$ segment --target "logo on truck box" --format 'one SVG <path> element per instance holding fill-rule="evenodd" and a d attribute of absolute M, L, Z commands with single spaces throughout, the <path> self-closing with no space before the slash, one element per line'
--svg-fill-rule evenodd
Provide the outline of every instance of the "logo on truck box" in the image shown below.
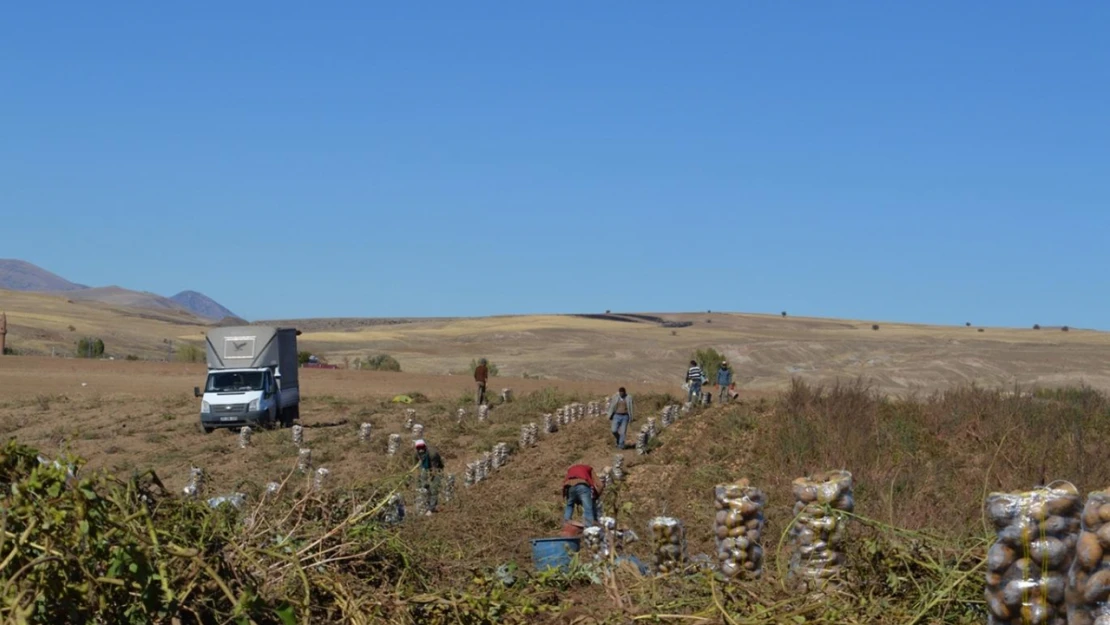
<path fill-rule="evenodd" d="M 253 359 L 255 351 L 255 337 L 250 336 L 244 337 L 225 337 L 224 354 L 224 359 Z"/>

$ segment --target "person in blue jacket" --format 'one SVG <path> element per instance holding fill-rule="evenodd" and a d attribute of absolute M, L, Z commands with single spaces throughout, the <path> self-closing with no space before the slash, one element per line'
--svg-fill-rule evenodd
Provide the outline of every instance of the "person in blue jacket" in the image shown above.
<path fill-rule="evenodd" d="M 732 382 L 732 370 L 730 369 L 727 361 L 723 361 L 718 369 L 716 383 L 720 389 L 718 393 L 718 398 L 721 403 L 727 403 L 729 394 L 728 389 Z"/>

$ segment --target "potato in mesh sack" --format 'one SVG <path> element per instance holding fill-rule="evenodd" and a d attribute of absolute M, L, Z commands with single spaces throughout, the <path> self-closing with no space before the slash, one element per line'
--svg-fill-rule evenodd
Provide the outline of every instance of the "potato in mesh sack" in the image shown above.
<path fill-rule="evenodd" d="M 718 571 L 728 580 L 758 578 L 762 573 L 763 556 L 762 537 L 764 530 L 764 510 L 766 499 L 762 491 L 751 486 L 747 479 L 741 479 L 735 483 L 717 485 L 715 489 L 715 503 L 716 507 L 715 528 Z"/>

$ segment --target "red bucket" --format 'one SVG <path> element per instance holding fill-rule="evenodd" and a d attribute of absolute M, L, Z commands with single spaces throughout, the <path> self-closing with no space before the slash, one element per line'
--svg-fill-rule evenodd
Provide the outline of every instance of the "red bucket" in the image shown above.
<path fill-rule="evenodd" d="M 581 536 L 584 530 L 585 526 L 583 523 L 575 521 L 566 521 L 563 526 L 561 536 L 564 537 L 571 538 Z"/>

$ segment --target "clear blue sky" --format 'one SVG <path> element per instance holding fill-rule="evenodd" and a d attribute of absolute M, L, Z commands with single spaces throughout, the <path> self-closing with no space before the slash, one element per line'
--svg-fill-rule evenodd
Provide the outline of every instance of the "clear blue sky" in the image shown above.
<path fill-rule="evenodd" d="M 1107 329 L 1110 306 L 1110 4 L 1102 2 L 890 2 L 320 3 L 264 2 L 7 4 L 0 20 L 0 255 L 25 259 L 86 285 L 115 284 L 169 295 L 184 288 L 200 289 L 245 317 L 440 315 L 551 312 L 721 310 L 982 325 L 1064 324 Z"/>

